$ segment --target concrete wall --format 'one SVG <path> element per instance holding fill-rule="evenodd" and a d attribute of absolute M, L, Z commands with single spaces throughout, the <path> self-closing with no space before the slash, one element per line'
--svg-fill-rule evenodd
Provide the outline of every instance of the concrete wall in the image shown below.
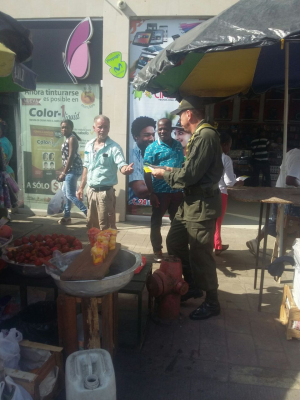
<path fill-rule="evenodd" d="M 125 153 L 127 148 L 128 104 L 128 76 L 123 79 L 117 79 L 110 74 L 108 66 L 104 62 L 106 56 L 113 51 L 121 51 L 125 62 L 129 65 L 129 28 L 130 18 L 143 17 L 151 18 L 164 17 L 172 18 L 181 17 L 208 17 L 216 15 L 237 2 L 236 0 L 215 0 L 211 1 L 203 0 L 126 0 L 127 6 L 124 10 L 120 11 L 117 5 L 119 0 L 91 0 L 83 2 L 82 0 L 25 0 L 12 0 L 2 3 L 1 10 L 18 19 L 32 19 L 94 17 L 103 17 L 103 95 L 102 99 L 103 111 L 111 120 L 111 137 L 121 145 Z M 126 202 L 126 178 L 119 173 L 119 183 L 117 187 L 117 216 L 121 220 L 125 220 Z"/>

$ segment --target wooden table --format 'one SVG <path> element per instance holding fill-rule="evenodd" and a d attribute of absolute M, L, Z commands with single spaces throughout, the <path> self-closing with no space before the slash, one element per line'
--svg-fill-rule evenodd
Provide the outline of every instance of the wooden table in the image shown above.
<path fill-rule="evenodd" d="M 111 294 L 100 298 L 90 298 L 84 299 L 82 303 L 80 299 L 75 297 L 62 294 L 58 296 L 57 286 L 51 277 L 39 278 L 26 277 L 17 274 L 8 267 L 0 272 L 0 285 L 14 285 L 19 286 L 21 303 L 21 308 L 27 307 L 27 287 L 52 288 L 57 299 L 60 343 L 65 349 L 65 354 L 68 355 L 78 350 L 78 345 L 76 319 L 76 312 L 77 304 L 81 302 L 82 311 L 84 315 L 84 330 L 85 335 L 84 348 L 100 348 L 100 339 L 98 327 L 98 304 L 102 302 L 102 327 L 103 333 L 101 346 L 106 349 L 112 354 L 117 346 L 117 303 L 118 293 Z M 138 342 L 140 346 L 143 338 L 142 309 L 142 294 L 148 277 L 152 272 L 152 263 L 147 263 L 140 273 L 134 275 L 132 279 L 125 287 L 120 290 L 120 293 L 133 294 L 138 295 L 137 314 L 137 322 Z"/>
<path fill-rule="evenodd" d="M 57 286 L 54 281 L 50 276 L 42 278 L 27 277 L 20 275 L 14 272 L 9 266 L 0 272 L 0 285 L 6 285 L 17 286 L 19 287 L 20 295 L 21 308 L 27 307 L 27 287 L 50 288 L 54 290 L 54 297 L 57 298 L 58 292 Z"/>
<path fill-rule="evenodd" d="M 260 202 L 260 210 L 258 234 L 258 238 L 261 233 L 264 203 L 266 204 L 265 225 L 263 247 L 263 252 L 261 274 L 259 298 L 258 311 L 261 311 L 265 267 L 268 230 L 270 210 L 271 204 L 287 205 L 292 204 L 296 206 L 300 206 L 300 190 L 296 188 L 254 187 L 235 187 L 231 188 L 228 188 L 228 195 L 238 201 L 247 202 Z M 259 240 L 258 242 L 256 256 L 256 260 L 254 282 L 254 289 L 256 289 L 258 268 L 259 250 Z"/>

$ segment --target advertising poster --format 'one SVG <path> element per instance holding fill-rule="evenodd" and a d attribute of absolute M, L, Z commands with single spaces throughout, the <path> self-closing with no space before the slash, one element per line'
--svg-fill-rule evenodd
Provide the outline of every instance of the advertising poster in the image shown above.
<path fill-rule="evenodd" d="M 163 49 L 179 37 L 204 21 L 199 19 L 173 20 L 132 20 L 130 28 L 130 64 L 129 73 L 131 82 L 138 72 Z M 129 162 L 135 162 L 135 172 L 141 171 L 141 165 L 137 165 L 137 160 L 139 149 L 131 133 L 132 124 L 138 117 L 150 117 L 156 122 L 162 118 L 168 118 L 172 119 L 172 125 L 175 126 L 179 118 L 171 116 L 170 112 L 177 108 L 178 103 L 175 99 L 164 97 L 162 93 L 152 94 L 149 92 L 142 92 L 134 90 L 132 83 L 130 85 L 130 107 L 129 130 Z M 136 179 L 136 185 L 139 181 L 143 185 L 141 173 L 133 174 L 129 179 L 128 206 L 128 214 L 134 214 L 151 215 L 150 201 L 148 199 L 140 198 L 132 188 L 134 186 L 132 180 Z M 140 153 L 140 164 L 142 164 L 142 157 Z"/>
<path fill-rule="evenodd" d="M 99 86 L 90 84 L 86 85 L 60 84 L 38 84 L 35 91 L 20 93 L 21 127 L 21 141 L 23 173 L 23 189 L 25 205 L 33 209 L 47 209 L 47 205 L 51 198 L 62 185 L 56 180 L 62 169 L 61 149 L 64 139 L 61 133 L 60 124 L 63 119 L 71 119 L 74 124 L 74 130 L 81 139 L 79 143 L 79 151 L 83 160 L 85 144 L 95 136 L 92 127 L 94 118 L 99 112 Z"/>

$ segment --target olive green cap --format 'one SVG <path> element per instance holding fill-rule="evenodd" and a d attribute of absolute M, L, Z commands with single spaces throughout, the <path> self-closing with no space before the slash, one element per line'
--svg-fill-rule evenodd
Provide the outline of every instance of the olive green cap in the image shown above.
<path fill-rule="evenodd" d="M 179 114 L 183 111 L 194 109 L 195 109 L 199 110 L 204 109 L 205 105 L 203 101 L 204 100 L 199 97 L 195 96 L 188 96 L 184 98 L 183 99 L 180 103 L 178 108 L 170 113 L 170 114 L 175 115 Z"/>

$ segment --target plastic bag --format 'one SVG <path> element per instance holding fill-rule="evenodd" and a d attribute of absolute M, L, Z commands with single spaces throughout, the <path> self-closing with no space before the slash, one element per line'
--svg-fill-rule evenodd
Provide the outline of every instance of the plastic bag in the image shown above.
<path fill-rule="evenodd" d="M 0 357 L 4 362 L 4 366 L 10 368 L 14 369 L 18 369 L 18 366 L 20 358 L 20 350 L 19 343 L 23 338 L 22 333 L 18 331 L 14 328 L 11 328 L 6 337 L 2 330 L 0 334 Z"/>
<path fill-rule="evenodd" d="M 78 250 L 77 250 L 66 253 L 62 253 L 58 250 L 53 251 L 53 257 L 50 261 L 50 263 L 54 265 L 62 272 L 64 272 L 75 258 L 81 253 L 82 249 Z"/>
<path fill-rule="evenodd" d="M 65 203 L 65 197 L 62 190 L 60 188 L 57 193 L 53 196 L 48 205 L 47 213 L 48 215 L 52 215 L 57 214 L 63 212 L 64 207 Z"/>
<path fill-rule="evenodd" d="M 11 377 L 7 376 L 6 376 L 3 382 L 0 383 L 0 400 L 4 400 L 8 398 L 11 400 L 33 400 L 30 394 L 21 386 L 16 384 Z"/>

